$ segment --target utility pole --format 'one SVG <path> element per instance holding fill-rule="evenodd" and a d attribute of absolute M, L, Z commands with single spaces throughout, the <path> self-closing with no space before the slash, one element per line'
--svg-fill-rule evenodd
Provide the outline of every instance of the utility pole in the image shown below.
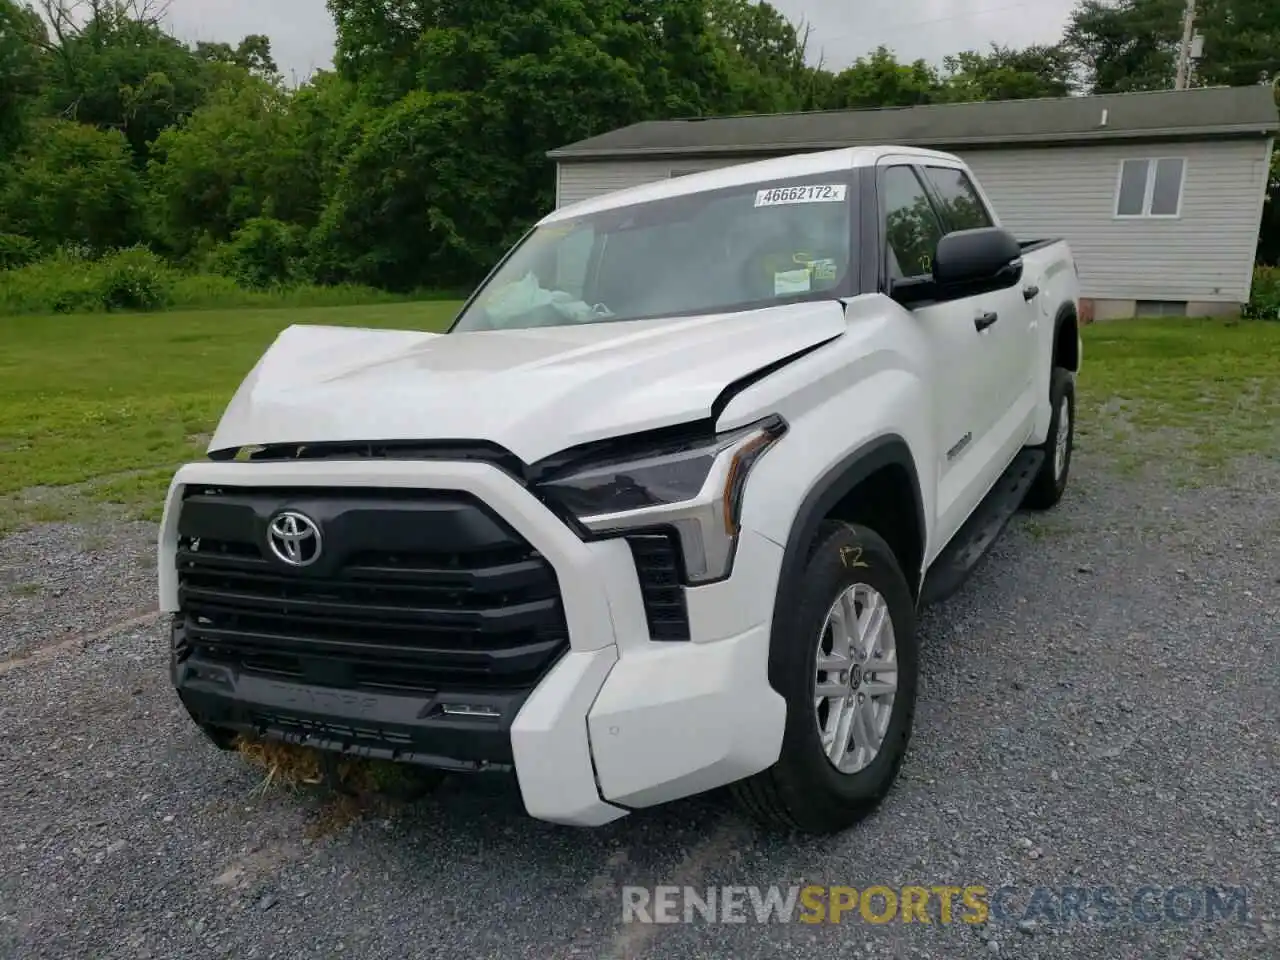
<path fill-rule="evenodd" d="M 1184 16 L 1183 31 L 1177 65 L 1177 74 L 1175 82 L 1175 89 L 1185 89 L 1189 86 L 1190 64 L 1196 8 L 1196 0 L 1187 0 Z"/>

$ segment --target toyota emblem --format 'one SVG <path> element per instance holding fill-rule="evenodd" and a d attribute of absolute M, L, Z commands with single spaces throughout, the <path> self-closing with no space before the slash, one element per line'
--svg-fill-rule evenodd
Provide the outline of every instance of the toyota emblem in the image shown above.
<path fill-rule="evenodd" d="M 310 565 L 320 558 L 322 546 L 320 530 L 316 523 L 304 514 L 293 511 L 284 511 L 271 519 L 268 529 L 268 543 L 273 554 L 282 562 L 294 567 L 304 567 Z"/>

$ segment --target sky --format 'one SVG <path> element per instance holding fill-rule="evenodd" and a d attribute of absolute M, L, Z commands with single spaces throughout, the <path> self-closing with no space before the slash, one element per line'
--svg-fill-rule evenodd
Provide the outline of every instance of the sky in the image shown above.
<path fill-rule="evenodd" d="M 882 44 L 894 50 L 901 61 L 922 58 L 938 65 L 946 54 L 966 49 L 986 50 L 992 42 L 1015 47 L 1058 41 L 1074 0 L 825 0 L 771 0 L 795 22 L 806 21 L 812 28 L 810 43 L 811 60 L 820 54 L 827 68 L 840 69 Z M 175 35 L 188 42 L 203 40 L 235 42 L 247 34 L 265 34 L 271 39 L 274 57 L 285 77 L 303 81 L 316 69 L 330 67 L 334 40 L 334 26 L 322 0 L 171 0 L 168 15 Z"/>

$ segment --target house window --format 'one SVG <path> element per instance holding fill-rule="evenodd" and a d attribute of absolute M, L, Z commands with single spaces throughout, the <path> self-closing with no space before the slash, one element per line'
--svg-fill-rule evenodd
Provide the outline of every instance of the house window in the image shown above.
<path fill-rule="evenodd" d="M 1122 160 L 1117 191 L 1115 217 L 1158 217 L 1177 218 L 1180 214 L 1185 168 L 1185 159 L 1177 157 Z"/>

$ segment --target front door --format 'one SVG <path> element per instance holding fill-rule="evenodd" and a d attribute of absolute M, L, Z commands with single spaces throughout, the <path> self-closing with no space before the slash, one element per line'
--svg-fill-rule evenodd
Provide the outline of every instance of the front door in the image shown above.
<path fill-rule="evenodd" d="M 1009 460 L 1022 443 L 1034 417 L 1033 381 L 1038 339 L 1038 292 L 1033 296 L 1033 278 L 1025 278 L 1016 285 L 975 298 L 975 322 L 985 326 L 981 333 L 993 364 L 991 380 L 984 385 L 987 402 L 994 415 L 991 457 Z M 992 228 L 999 225 L 987 201 L 962 166 L 930 161 L 920 168 L 922 177 L 930 191 L 946 231 Z"/>
<path fill-rule="evenodd" d="M 997 478 L 1000 471 L 993 471 L 990 451 L 993 429 L 998 418 L 992 381 L 998 374 L 998 354 L 988 330 L 979 330 L 974 318 L 996 307 L 992 294 L 916 306 L 910 312 L 929 345 L 929 364 L 936 456 L 938 537 L 932 547 L 939 549 L 949 540 Z M 944 231 L 942 220 L 913 163 L 888 160 L 879 172 L 878 181 L 889 275 L 894 281 L 931 275 L 933 254 Z"/>

